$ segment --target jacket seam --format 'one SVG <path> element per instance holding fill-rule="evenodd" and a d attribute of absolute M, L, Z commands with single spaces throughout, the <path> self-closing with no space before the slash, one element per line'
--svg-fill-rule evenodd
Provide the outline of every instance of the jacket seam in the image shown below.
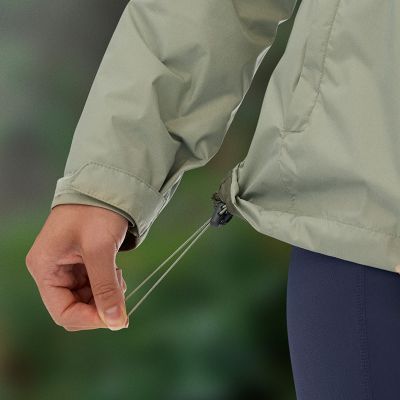
<path fill-rule="evenodd" d="M 348 222 L 342 221 L 338 219 L 325 217 L 319 217 L 314 215 L 310 215 L 303 213 L 297 213 L 293 211 L 296 199 L 295 194 L 291 192 L 289 188 L 285 183 L 283 178 L 282 163 L 281 157 L 284 140 L 284 136 L 280 136 L 281 138 L 281 143 L 279 151 L 278 159 L 279 169 L 279 177 L 284 189 L 291 198 L 291 205 L 287 208 L 285 210 L 277 209 L 264 208 L 265 212 L 266 211 L 280 212 L 280 216 L 285 213 L 295 216 L 313 218 L 320 220 L 324 220 L 334 222 L 345 225 L 364 230 L 396 239 L 400 239 L 400 235 L 396 235 L 369 227 L 360 225 L 353 224 Z M 237 207 L 232 203 L 233 208 L 231 213 L 234 214 L 233 210 Z M 230 189 L 231 184 L 229 184 Z M 244 216 L 242 217 L 246 220 Z"/>
<path fill-rule="evenodd" d="M 96 191 L 84 190 L 80 188 L 74 186 L 70 186 L 73 188 L 77 191 L 87 195 L 95 198 L 105 203 L 115 207 L 125 212 L 129 215 L 130 215 L 135 224 L 133 227 L 137 227 L 139 237 L 143 235 L 149 225 L 147 223 L 144 228 L 141 234 L 139 231 L 139 221 L 146 222 L 145 218 L 141 215 L 140 215 L 136 218 L 131 211 L 109 199 L 105 199 L 100 193 Z"/>
<path fill-rule="evenodd" d="M 322 80 L 325 75 L 326 67 L 326 60 L 328 51 L 329 43 L 331 40 L 332 34 L 334 27 L 340 4 L 342 3 L 342 0 L 338 0 L 332 20 L 330 25 L 330 29 L 328 34 L 324 48 L 321 71 L 317 86 L 314 97 L 312 106 L 311 107 L 307 114 L 305 114 L 305 120 L 304 127 L 301 129 L 292 130 L 282 127 L 281 131 L 288 133 L 296 133 L 303 132 L 307 127 L 309 125 L 311 116 L 317 103 L 318 97 L 320 96 Z"/>
<path fill-rule="evenodd" d="M 59 191 L 58 194 L 54 197 L 56 197 L 62 194 L 73 194 L 77 192 L 80 193 L 87 195 L 91 197 L 96 196 L 94 198 L 99 200 L 105 203 L 115 207 L 123 211 L 132 217 L 131 213 L 124 207 L 115 203 L 116 202 L 110 201 L 105 199 L 102 195 L 95 191 L 82 190 L 82 189 L 75 186 L 70 186 L 71 190 L 67 190 Z"/>
<path fill-rule="evenodd" d="M 146 182 L 141 178 L 133 174 L 116 167 L 108 165 L 95 161 L 89 161 L 83 165 L 78 169 L 70 175 L 67 175 L 63 177 L 66 178 L 71 178 L 75 175 L 79 174 L 86 167 L 90 165 L 95 165 L 115 171 L 133 178 L 142 183 L 149 189 L 157 195 L 158 197 L 163 198 L 162 194 L 157 190 Z M 68 187 L 72 187 L 70 184 Z"/>
<path fill-rule="evenodd" d="M 107 199 L 100 193 L 96 191 L 86 190 L 74 185 L 67 186 L 69 189 L 59 191 L 55 197 L 56 198 L 64 194 L 72 194 L 78 192 L 87 195 L 119 209 L 123 211 L 129 215 L 132 219 L 134 223 L 133 228 L 137 227 L 138 233 L 137 237 L 142 237 L 148 228 L 154 221 L 155 218 L 151 219 L 147 219 L 142 215 L 134 216 L 131 210 L 129 210 L 125 207 L 118 204 L 111 200 Z M 139 232 L 140 226 L 138 221 L 145 222 L 144 229 Z"/>
<path fill-rule="evenodd" d="M 283 175 L 283 170 L 282 155 L 284 143 L 284 136 L 280 134 L 281 141 L 278 158 L 279 170 L 279 175 L 282 186 L 283 185 L 284 189 L 287 193 L 290 198 L 290 203 L 287 209 L 286 208 L 287 212 L 292 209 L 295 208 L 295 195 L 290 189 L 287 182 L 285 182 Z"/>
<path fill-rule="evenodd" d="M 54 197 L 57 197 L 63 194 L 68 194 L 68 193 L 72 194 L 76 192 L 76 190 L 75 190 L 70 186 L 66 186 L 65 189 L 58 190 L 55 195 Z"/>
<path fill-rule="evenodd" d="M 81 194 L 84 194 L 90 197 L 110 205 L 126 213 L 133 220 L 134 224 L 129 219 L 129 223 L 133 225 L 133 228 L 136 224 L 136 223 L 133 219 L 130 213 L 123 207 L 122 207 L 111 201 L 106 201 L 100 197 L 102 196 L 95 192 L 92 193 L 98 197 L 94 197 L 87 192 L 73 186 L 70 186 L 66 189 L 65 189 L 58 191 L 54 198 L 56 198 L 62 195 L 63 194 L 76 194 L 77 192 Z"/>
<path fill-rule="evenodd" d="M 91 161 L 87 164 L 91 164 L 100 166 L 124 174 L 137 180 L 144 184 L 145 186 L 155 193 L 158 197 L 162 198 L 163 197 L 158 190 L 157 190 L 150 185 L 142 179 L 137 176 L 133 174 L 116 167 L 107 165 L 99 162 Z"/>
<path fill-rule="evenodd" d="M 359 229 L 364 230 L 378 234 L 391 237 L 396 239 L 400 239 L 400 236 L 374 229 L 364 226 L 357 225 L 347 222 L 332 218 L 323 217 L 319 217 L 314 215 L 310 215 L 303 213 L 296 213 L 292 211 L 289 211 L 277 209 L 263 208 L 264 211 L 269 211 L 278 212 L 281 214 L 289 214 L 294 216 L 312 218 L 320 220 L 324 220 L 334 222 L 345 225 L 355 228 Z"/>

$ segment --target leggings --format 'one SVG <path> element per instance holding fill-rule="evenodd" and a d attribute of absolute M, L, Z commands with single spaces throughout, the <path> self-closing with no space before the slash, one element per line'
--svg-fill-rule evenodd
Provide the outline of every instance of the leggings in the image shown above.
<path fill-rule="evenodd" d="M 400 275 L 395 273 L 325 255 L 298 247 L 292 245 L 288 274 L 286 312 L 290 357 L 297 400 L 393 400 L 400 399 Z"/>

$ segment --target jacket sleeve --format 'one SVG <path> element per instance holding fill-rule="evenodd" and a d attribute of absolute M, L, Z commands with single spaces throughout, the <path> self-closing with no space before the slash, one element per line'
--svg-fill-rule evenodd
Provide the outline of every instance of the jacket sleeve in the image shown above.
<path fill-rule="evenodd" d="M 288 19 L 293 12 L 296 0 L 131 0 L 124 10 L 98 69 L 73 137 L 63 176 L 57 182 L 51 208 L 59 204 L 86 204 L 104 207 L 119 213 L 129 219 L 129 229 L 121 250 L 133 249 L 142 243 L 154 221 L 173 195 L 185 171 L 205 165 L 218 151 L 230 124 L 250 85 L 258 66 L 274 41 L 279 23 Z"/>

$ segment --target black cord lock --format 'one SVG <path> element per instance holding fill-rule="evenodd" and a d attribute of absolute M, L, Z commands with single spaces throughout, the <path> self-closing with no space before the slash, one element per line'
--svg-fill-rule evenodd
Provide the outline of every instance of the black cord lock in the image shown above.
<path fill-rule="evenodd" d="M 214 227 L 219 227 L 220 225 L 224 225 L 228 223 L 231 219 L 234 216 L 229 212 L 227 210 L 226 204 L 222 201 L 218 194 L 218 192 L 214 192 L 211 198 L 213 200 L 214 206 L 214 210 L 212 216 L 210 220 L 210 225 Z"/>

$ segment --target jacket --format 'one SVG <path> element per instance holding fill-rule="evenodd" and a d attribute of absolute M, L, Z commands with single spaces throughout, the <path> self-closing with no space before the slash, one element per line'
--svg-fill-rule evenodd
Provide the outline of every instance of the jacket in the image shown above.
<path fill-rule="evenodd" d="M 400 264 L 400 40 L 400 5 L 397 1 L 303 0 L 299 6 L 287 45 L 269 81 L 254 135 L 246 157 L 222 177 L 217 192 L 230 213 L 243 219 L 259 232 L 285 242 L 317 252 L 389 271 L 397 271 Z M 203 166 L 216 154 L 261 62 L 275 39 L 278 25 L 292 16 L 297 0 L 132 0 L 126 6 L 105 52 L 74 133 L 63 176 L 57 182 L 51 208 L 59 204 L 74 203 L 98 205 L 118 212 L 129 220 L 129 228 L 121 250 L 134 249 L 144 241 L 152 224 L 172 197 L 186 171 Z"/>

